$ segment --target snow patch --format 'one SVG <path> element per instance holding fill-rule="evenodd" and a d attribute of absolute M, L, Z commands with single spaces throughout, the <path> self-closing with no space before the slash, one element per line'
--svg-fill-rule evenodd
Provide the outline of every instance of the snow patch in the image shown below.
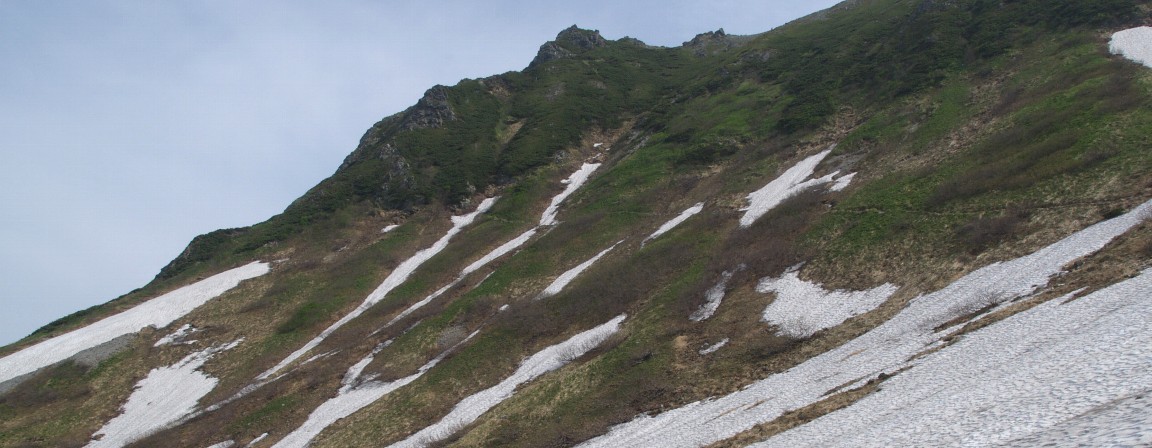
<path fill-rule="evenodd" d="M 272 368 L 258 376 L 257 380 L 266 380 L 297 359 L 312 349 L 343 325 L 362 314 L 381 300 L 390 292 L 401 284 L 422 264 L 443 250 L 454 236 L 460 232 L 463 228 L 472 223 L 477 216 L 489 210 L 498 198 L 488 198 L 481 202 L 475 211 L 466 215 L 450 217 L 454 226 L 443 236 L 430 247 L 419 251 L 396 267 L 389 275 L 358 307 L 324 330 L 316 337 Z"/>
<path fill-rule="evenodd" d="M 490 409 L 512 396 L 518 386 L 565 365 L 603 343 L 608 337 L 617 332 L 626 315 L 620 315 L 608 322 L 592 329 L 576 335 L 561 343 L 545 348 L 523 361 L 518 369 L 510 376 L 495 386 L 472 395 L 459 402 L 449 414 L 436 423 L 391 446 L 396 448 L 411 447 L 422 447 L 451 436 L 459 429 L 470 424 Z"/>
<path fill-rule="evenodd" d="M 623 241 L 621 241 L 602 251 L 593 257 L 562 274 L 557 278 L 547 287 L 543 291 L 537 298 L 537 300 L 557 294 L 580 274 L 585 270 L 592 266 L 596 262 Z"/>
<path fill-rule="evenodd" d="M 227 441 L 222 442 L 206 447 L 209 448 L 230 448 L 235 445 L 235 441 L 231 440 L 227 440 Z"/>
<path fill-rule="evenodd" d="M 1152 68 L 1152 27 L 1144 26 L 1118 31 L 1112 35 L 1110 43 L 1110 51 L 1114 54 L 1120 55 L 1128 59 L 1146 66 Z"/>
<path fill-rule="evenodd" d="M 38 370 L 69 358 L 83 351 L 100 345 L 122 336 L 135 333 L 146 327 L 163 328 L 212 299 L 237 286 L 242 281 L 269 273 L 269 263 L 254 262 L 247 265 L 220 273 L 149 300 L 121 313 L 106 318 L 90 325 L 41 342 L 0 359 L 0 383 Z"/>
<path fill-rule="evenodd" d="M 801 161 L 762 188 L 748 195 L 749 205 L 740 210 L 745 212 L 740 221 L 741 227 L 749 227 L 758 219 L 785 200 L 811 187 L 832 183 L 832 189 L 838 191 L 848 186 L 855 173 L 842 176 L 837 179 L 838 171 L 816 179 L 808 179 L 813 173 L 817 165 L 829 155 L 836 145 L 832 145 L 829 149 L 809 157 Z"/>
<path fill-rule="evenodd" d="M 533 236 L 537 233 L 537 228 L 532 228 L 500 246 L 478 260 L 464 268 L 460 276 L 462 277 L 478 270 L 492 261 L 518 248 L 527 242 Z"/>
<path fill-rule="evenodd" d="M 719 282 L 707 291 L 705 296 L 706 300 L 690 317 L 690 321 L 699 322 L 708 319 L 717 311 L 725 295 L 727 284 L 737 270 L 731 271 L 724 271 Z M 742 265 L 736 269 L 739 270 L 744 266 Z"/>
<path fill-rule="evenodd" d="M 388 233 L 400 227 L 399 225 L 393 224 L 394 225 L 389 225 L 381 229 L 381 233 Z"/>
<path fill-rule="evenodd" d="M 567 185 L 565 190 L 553 198 L 549 206 L 542 215 L 539 225 L 544 226 L 551 226 L 557 224 L 556 217 L 560 203 L 577 190 L 581 186 L 585 183 L 590 176 L 601 164 L 597 163 L 584 163 L 579 170 L 575 172 L 568 178 L 561 182 Z"/>
<path fill-rule="evenodd" d="M 642 241 L 642 246 L 648 241 L 654 239 L 671 230 L 693 216 L 699 213 L 703 210 L 704 205 L 703 201 L 685 210 L 681 214 L 665 223 L 649 236 Z"/>
<path fill-rule="evenodd" d="M 183 341 L 184 337 L 198 330 L 190 324 L 185 324 L 173 332 L 159 339 L 154 345 L 154 347 L 159 347 L 165 345 L 174 344 L 178 343 L 183 344 L 191 343 L 197 341 Z"/>
<path fill-rule="evenodd" d="M 231 349 L 240 343 L 242 339 L 227 344 L 192 353 L 173 365 L 152 369 L 147 376 L 135 385 L 135 389 L 122 407 L 122 414 L 110 420 L 96 432 L 87 447 L 120 447 L 181 422 L 193 413 L 199 400 L 213 390 L 219 380 L 197 370 L 217 353 Z"/>
<path fill-rule="evenodd" d="M 720 341 L 710 346 L 700 350 L 697 352 L 701 355 L 707 355 L 713 353 L 717 351 L 724 346 L 729 342 L 729 338 L 725 338 Z"/>
<path fill-rule="evenodd" d="M 779 327 L 779 332 L 783 335 L 797 339 L 810 337 L 820 330 L 833 327 L 854 316 L 870 311 L 884 302 L 898 289 L 895 285 L 886 284 L 864 291 L 824 290 L 821 285 L 803 280 L 798 277 L 798 269 L 792 269 L 776 279 L 764 278 L 758 284 L 756 290 L 761 293 L 776 292 L 776 298 L 763 312 L 762 320 Z"/>
<path fill-rule="evenodd" d="M 253 447 L 261 441 L 268 437 L 269 433 L 264 433 L 254 439 L 245 446 L 249 447 Z"/>
<path fill-rule="evenodd" d="M 416 373 L 391 382 L 367 381 L 354 386 L 363 368 L 368 365 L 379 351 L 388 345 L 390 341 L 378 346 L 367 356 L 351 368 L 342 381 L 343 385 L 335 396 L 319 406 L 309 416 L 307 421 L 273 446 L 273 448 L 306 447 L 316 435 L 334 423 L 364 408 L 390 393 L 414 381 L 440 362 L 451 352 L 477 335 L 479 329 L 418 369 Z"/>
<path fill-rule="evenodd" d="M 914 299 L 905 309 L 885 323 L 843 345 L 726 396 L 696 402 L 653 416 L 643 416 L 612 428 L 608 433 L 579 445 L 589 447 L 651 446 L 672 447 L 696 447 L 727 439 L 758 424 L 775 419 L 787 411 L 801 408 L 822 399 L 826 392 L 864 378 L 874 378 L 883 373 L 892 374 L 909 366 L 909 359 L 944 336 L 932 330 L 941 324 L 990 305 L 1033 293 L 1068 263 L 1099 250 L 1107 243 L 1152 215 L 1152 200 L 1122 216 L 1090 226 L 1028 256 L 978 269 L 940 290 Z M 1045 354 L 1055 362 L 1080 365 L 1083 369 L 1098 370 L 1108 377 L 1141 379 L 1126 387 L 1148 387 L 1152 379 L 1142 380 L 1143 376 L 1152 374 L 1147 348 L 1152 346 L 1146 320 L 1151 310 L 1138 313 L 1144 321 L 1132 325 L 1104 326 L 1120 333 L 1121 343 L 1097 345 L 1091 338 L 1071 344 L 1055 344 L 1061 349 Z M 1021 391 L 1040 396 L 1060 397 L 1077 379 L 1062 383 L 1049 376 L 1029 382 L 1020 374 L 1004 385 L 1018 384 Z M 1017 349 L 1000 352 L 996 346 L 979 345 L 979 356 L 1002 363 L 1005 368 L 993 367 L 1004 375 L 1021 366 L 1008 361 L 1021 354 Z M 1017 424 L 1016 435 L 1037 429 L 1045 424 L 1031 419 L 992 413 L 1002 419 L 997 426 Z M 1022 344 L 1023 349 L 1043 350 L 1051 333 L 1025 331 L 1020 337 L 1031 341 Z M 1131 368 L 1132 356 L 1111 353 L 1097 361 L 1084 362 L 1084 353 L 1105 353 L 1110 350 L 1142 354 L 1143 360 L 1136 371 Z M 1147 301 L 1150 290 L 1141 285 L 1115 299 L 1136 303 Z M 1095 319 L 1069 308 L 1060 309 L 1073 314 L 1071 320 L 1090 325 Z M 1079 384 L 1088 389 L 1116 385 L 1111 380 L 1101 383 L 1086 381 Z M 944 418 L 960 421 L 972 417 L 964 412 L 947 412 Z M 934 359 L 943 359 L 961 352 L 951 347 L 940 350 Z M 1059 413 L 1066 404 L 1055 406 L 1048 399 L 1037 400 L 1043 406 Z M 926 438 L 928 431 L 900 431 L 905 434 Z M 988 327 L 989 331 L 1000 331 L 1006 320 Z M 932 383 L 937 387 L 945 383 L 936 372 Z M 1001 397 L 996 397 L 977 402 L 990 406 Z M 1092 302 L 1086 297 L 1063 306 Z M 938 398 L 944 401 L 955 394 L 939 393 Z M 902 445 L 922 446 L 935 444 L 926 442 Z M 883 395 L 894 401 L 898 393 Z M 979 432 L 994 434 L 991 427 Z"/>

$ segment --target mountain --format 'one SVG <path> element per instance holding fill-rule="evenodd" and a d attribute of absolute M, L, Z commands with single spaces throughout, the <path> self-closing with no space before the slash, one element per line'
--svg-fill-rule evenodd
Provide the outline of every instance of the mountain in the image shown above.
<path fill-rule="evenodd" d="M 1130 0 L 853 0 L 756 36 L 706 32 L 676 48 L 655 47 L 572 26 L 544 45 L 525 70 L 430 88 L 417 104 L 372 126 L 334 174 L 265 223 L 200 235 L 148 285 L 105 304 L 67 316 L 0 350 L 0 446 L 950 446 L 1137 445 L 1152 442 L 1147 393 L 1152 390 L 1152 270 L 1152 53 L 1151 2 Z"/>

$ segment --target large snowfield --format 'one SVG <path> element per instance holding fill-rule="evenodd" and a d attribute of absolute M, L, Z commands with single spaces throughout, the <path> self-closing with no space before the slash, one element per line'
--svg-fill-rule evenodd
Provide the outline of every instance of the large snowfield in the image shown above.
<path fill-rule="evenodd" d="M 914 360 L 917 354 L 937 346 L 946 334 L 933 331 L 938 326 L 987 307 L 1036 293 L 1068 263 L 1096 251 L 1152 214 L 1151 201 L 1119 217 L 1096 224 L 1030 255 L 978 269 L 940 290 L 917 298 L 892 319 L 848 343 L 728 395 L 697 402 L 653 416 L 641 416 L 581 445 L 587 447 L 655 446 L 664 447 L 696 447 L 726 439 L 790 411 L 818 402 L 832 390 L 860 385 L 883 374 L 898 374 L 882 385 L 882 391 L 834 414 L 767 441 L 765 446 L 938 446 L 1006 443 L 1051 429 L 1065 421 L 1082 422 L 1092 410 L 1143 392 L 1152 384 L 1152 341 L 1148 330 L 1152 279 L 1146 274 L 1063 306 L 1055 301 L 991 326 L 929 356 Z M 1147 416 L 1123 425 L 1147 428 L 1152 417 Z M 1073 434 L 1084 442 L 1117 442 Z M 876 431 L 863 431 L 871 425 L 884 428 Z M 859 437 L 839 445 L 847 437 Z"/>
<path fill-rule="evenodd" d="M 51 338 L 0 359 L 0 384 L 65 360 L 81 352 L 129 334 L 135 333 L 146 327 L 162 328 L 199 307 L 210 300 L 237 286 L 241 281 L 266 274 L 271 269 L 268 263 L 254 262 L 247 265 L 220 273 L 149 300 L 131 309 L 62 335 Z"/>

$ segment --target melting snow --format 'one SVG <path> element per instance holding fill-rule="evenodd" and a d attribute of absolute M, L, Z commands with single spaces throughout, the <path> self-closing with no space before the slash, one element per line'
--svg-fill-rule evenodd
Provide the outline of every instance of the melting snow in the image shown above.
<path fill-rule="evenodd" d="M 1152 67 L 1152 27 L 1144 26 L 1130 29 L 1117 32 L 1112 35 L 1110 46 L 1110 51 L 1114 54 L 1121 55 L 1131 60 L 1144 65 L 1148 67 Z"/>
<path fill-rule="evenodd" d="M 729 338 L 725 338 L 715 344 L 700 350 L 697 352 L 701 355 L 707 355 L 713 353 L 717 351 L 724 346 L 729 342 Z"/>
<path fill-rule="evenodd" d="M 148 326 L 162 328 L 237 285 L 244 280 L 263 275 L 269 271 L 269 264 L 261 262 L 254 262 L 244 266 L 223 272 L 149 300 L 131 309 L 104 319 L 90 325 L 41 342 L 0 359 L 0 383 L 38 370 L 64 360 L 87 349 L 92 348 L 122 336 L 136 332 Z"/>
<path fill-rule="evenodd" d="M 206 448 L 230 448 L 236 444 L 233 440 L 229 440 L 227 441 L 221 442 L 210 446 Z"/>
<path fill-rule="evenodd" d="M 264 439 L 269 435 L 268 433 L 264 433 L 254 439 L 247 445 L 245 446 L 249 447 L 253 447 L 254 446 Z"/>
<path fill-rule="evenodd" d="M 873 330 L 841 346 L 731 394 L 693 403 L 652 417 L 644 416 L 612 428 L 609 433 L 580 445 L 613 447 L 626 446 L 696 447 L 727 439 L 760 423 L 771 421 L 785 412 L 806 406 L 823 398 L 827 392 L 841 386 L 908 367 L 909 359 L 944 336 L 933 331 L 938 325 L 990 305 L 1032 293 L 1068 263 L 1096 251 L 1152 214 L 1152 201 L 1118 218 L 1098 223 L 1030 255 L 978 269 L 941 290 L 915 299 L 902 312 Z M 1019 435 L 1053 424 L 1052 413 L 1061 413 L 1061 407 L 1070 406 L 1077 414 L 1094 400 L 1053 405 L 1057 398 L 1078 387 L 1100 391 L 1119 388 L 1147 388 L 1152 378 L 1118 386 L 1114 378 L 1141 378 L 1152 374 L 1147 347 L 1151 347 L 1146 312 L 1113 313 L 1127 317 L 1129 323 L 1100 326 L 1126 335 L 1115 336 L 1120 343 L 1097 346 L 1092 339 L 1044 348 L 1047 343 L 1059 340 L 1058 333 L 1028 331 L 1020 319 L 1042 320 L 1035 313 L 991 326 L 986 332 L 1017 332 L 1021 346 L 1000 353 L 1000 347 L 977 342 L 967 348 L 945 348 L 931 358 L 942 363 L 954 353 L 962 357 L 971 350 L 993 362 L 991 375 L 1003 375 L 1007 382 L 997 390 L 1023 394 L 1015 406 L 1025 406 L 1028 399 L 1037 402 L 1022 408 L 1036 413 L 1039 407 L 1053 410 L 1025 416 L 992 412 L 1001 419 L 995 428 L 1014 427 Z M 1008 361 L 1030 350 L 1044 351 L 1051 361 L 1065 366 L 1034 381 L 1012 372 L 1022 366 Z M 1119 301 L 1143 302 L 1152 288 L 1126 282 L 1130 291 L 1117 294 Z M 1093 316 L 1080 311 L 1076 303 L 1093 301 L 1084 297 L 1060 309 L 1091 329 Z M 1088 377 L 1105 379 L 1099 383 L 1074 377 L 1066 381 L 1057 380 L 1065 368 L 1083 369 Z M 939 410 L 942 420 L 966 421 L 965 411 Z M 992 408 L 999 397 L 981 397 L 980 404 Z M 939 369 L 932 384 L 937 387 L 947 382 Z M 900 431 L 915 437 L 929 437 L 922 431 Z M 1108 354 L 1098 360 L 1083 362 L 1095 354 Z M 1134 364 L 1132 353 L 1142 354 L 1143 360 Z M 938 403 L 945 402 L 950 394 L 940 393 Z M 965 375 L 961 371 L 948 373 L 948 378 Z M 898 393 L 882 395 L 896 401 Z M 1006 342 L 1011 338 L 990 340 Z M 1117 397 L 1111 392 L 1101 396 Z"/>
<path fill-rule="evenodd" d="M 533 236 L 537 233 L 537 228 L 533 228 L 498 247 L 485 256 L 464 268 L 461 274 L 462 277 L 478 270 L 492 261 L 518 248 L 524 244 Z"/>
<path fill-rule="evenodd" d="M 458 430 L 474 421 L 490 409 L 512 396 L 517 386 L 563 366 L 598 346 L 610 336 L 618 331 L 620 325 L 626 316 L 620 315 L 608 322 L 592 329 L 576 335 L 561 343 L 545 348 L 523 361 L 515 373 L 495 386 L 472 395 L 459 402 L 450 413 L 438 422 L 395 444 L 391 447 L 422 447 L 451 436 Z"/>
<path fill-rule="evenodd" d="M 185 343 L 182 339 L 196 330 L 196 328 L 192 327 L 191 324 L 185 324 L 175 331 L 159 339 L 154 345 L 154 347 L 159 347 L 165 345 L 177 343 Z M 196 341 L 189 341 L 186 343 L 195 342 Z"/>
<path fill-rule="evenodd" d="M 762 320 L 778 326 L 781 334 L 794 338 L 806 338 L 820 330 L 833 327 L 852 317 L 874 309 L 890 297 L 899 288 L 888 283 L 865 291 L 826 291 L 818 284 L 801 280 L 798 276 L 797 269 L 792 269 L 776 279 L 765 278 L 761 280 L 756 289 L 760 293 L 776 292 L 776 298 L 763 312 Z"/>
<path fill-rule="evenodd" d="M 580 169 L 573 173 L 571 176 L 562 182 L 568 185 L 565 190 L 553 198 L 549 206 L 542 215 L 539 225 L 544 226 L 556 225 L 556 217 L 560 203 L 579 188 L 601 164 L 597 163 L 584 163 Z"/>
<path fill-rule="evenodd" d="M 696 311 L 690 316 L 690 320 L 697 322 L 707 319 L 714 315 L 721 303 L 725 295 L 727 284 L 736 271 L 725 271 L 722 275 L 721 280 L 706 292 L 706 302 Z M 736 269 L 741 269 L 742 267 Z"/>
<path fill-rule="evenodd" d="M 362 314 L 381 300 L 392 290 L 400 285 L 422 264 L 440 252 L 447 246 L 451 239 L 465 227 L 473 222 L 476 217 L 490 209 L 498 198 L 488 198 L 483 201 L 474 212 L 461 216 L 452 216 L 453 227 L 442 237 L 430 247 L 419 251 L 396 267 L 389 275 L 359 306 L 323 331 L 316 337 L 273 367 L 259 376 L 257 380 L 266 380 L 285 367 L 318 345 L 336 330 L 348 322 Z"/>
<path fill-rule="evenodd" d="M 671 230 L 693 216 L 699 213 L 703 210 L 704 205 L 703 201 L 685 210 L 678 216 L 665 223 L 649 236 L 642 241 L 642 245 L 648 241 L 654 239 L 663 234 Z"/>
<path fill-rule="evenodd" d="M 393 225 L 389 225 L 381 229 L 381 233 L 388 233 L 394 230 L 399 227 L 401 226 L 394 224 Z"/>
<path fill-rule="evenodd" d="M 913 368 L 886 381 L 881 390 L 842 410 L 828 415 L 756 446 L 996 446 L 1052 446 L 1045 443 L 1058 442 L 1068 446 L 1143 446 L 1152 441 L 1152 414 L 1147 401 L 1131 399 L 1152 391 L 1152 332 L 1148 331 L 1152 305 L 1152 269 L 1139 276 L 1068 303 L 1053 300 L 962 338 L 957 344 L 921 359 Z"/>
<path fill-rule="evenodd" d="M 234 348 L 242 341 L 238 340 L 228 344 L 193 353 L 172 365 L 151 370 L 147 376 L 136 384 L 135 389 L 122 408 L 123 413 L 107 422 L 94 436 L 100 439 L 89 442 L 88 447 L 120 447 L 178 423 L 193 413 L 199 400 L 213 390 L 219 380 L 197 370 L 217 353 Z"/>
<path fill-rule="evenodd" d="M 273 448 L 305 447 L 319 433 L 334 423 L 371 404 L 386 395 L 416 380 L 446 357 L 449 353 L 475 336 L 480 331 L 477 330 L 461 341 L 418 369 L 416 373 L 391 382 L 367 381 L 355 386 L 351 386 L 358 382 L 362 370 L 387 343 L 380 345 L 370 354 L 351 368 L 342 380 L 343 384 L 336 396 L 317 407 L 309 416 L 306 422 L 277 443 Z"/>
<path fill-rule="evenodd" d="M 562 274 L 557 278 L 547 287 L 543 291 L 537 298 L 538 299 L 554 295 L 558 293 L 585 270 L 592 266 L 596 262 L 623 241 L 620 241 L 607 249 L 603 250 L 595 256 L 571 269 Z"/>
<path fill-rule="evenodd" d="M 854 176 L 854 173 L 836 178 L 838 171 L 816 179 L 809 179 L 818 164 L 831 153 L 834 146 L 824 151 L 804 159 L 759 190 L 748 195 L 749 205 L 741 210 L 746 212 L 740 221 L 741 227 L 748 227 L 762 216 L 785 200 L 809 188 L 834 182 L 831 188 L 838 191 L 846 187 Z"/>

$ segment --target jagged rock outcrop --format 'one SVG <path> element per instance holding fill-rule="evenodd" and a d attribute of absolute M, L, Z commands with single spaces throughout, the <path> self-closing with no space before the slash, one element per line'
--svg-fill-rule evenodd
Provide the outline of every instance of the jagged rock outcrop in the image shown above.
<path fill-rule="evenodd" d="M 530 68 L 553 60 L 565 58 L 607 45 L 607 41 L 600 34 L 598 30 L 585 30 L 573 25 L 559 33 L 554 41 L 547 42 L 541 46 L 536 57 L 529 65 Z"/>
<path fill-rule="evenodd" d="M 729 35 L 721 28 L 716 31 L 702 33 L 695 36 L 692 40 L 683 43 L 684 47 L 692 49 L 695 55 L 700 57 L 717 54 L 742 45 L 751 38 L 748 36 L 743 36 Z"/>
<path fill-rule="evenodd" d="M 446 122 L 455 120 L 456 116 L 449 102 L 447 94 L 447 87 L 438 85 L 426 91 L 423 97 L 413 106 L 404 112 L 400 127 L 404 130 L 439 128 Z"/>

